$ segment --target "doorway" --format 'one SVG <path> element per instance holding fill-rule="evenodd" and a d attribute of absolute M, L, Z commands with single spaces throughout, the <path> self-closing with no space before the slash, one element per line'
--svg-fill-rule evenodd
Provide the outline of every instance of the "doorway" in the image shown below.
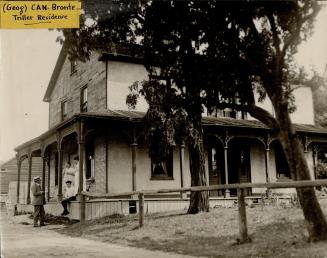
<path fill-rule="evenodd" d="M 228 181 L 230 184 L 243 183 L 251 182 L 251 167 L 250 154 L 251 144 L 250 140 L 246 139 L 235 139 L 230 142 L 228 150 Z M 237 189 L 231 189 L 230 192 L 231 196 L 237 196 Z M 246 189 L 244 193 L 248 196 L 251 195 L 251 189 Z"/>

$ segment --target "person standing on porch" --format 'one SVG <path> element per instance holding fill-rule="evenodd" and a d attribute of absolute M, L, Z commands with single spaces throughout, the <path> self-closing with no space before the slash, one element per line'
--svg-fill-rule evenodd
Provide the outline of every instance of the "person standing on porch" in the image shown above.
<path fill-rule="evenodd" d="M 79 194 L 78 193 L 79 187 L 79 159 L 80 158 L 76 157 L 74 159 L 74 185 L 75 195 Z M 83 188 L 80 190 L 85 191 L 86 191 L 86 179 L 84 169 L 83 170 Z"/>
<path fill-rule="evenodd" d="M 67 182 L 66 180 L 66 190 L 64 196 L 64 198 L 61 203 L 64 209 L 63 213 L 61 214 L 62 216 L 70 214 L 67 208 L 68 204 L 72 201 L 76 201 L 76 197 L 74 187 L 72 185 L 72 181 L 68 180 Z"/>
<path fill-rule="evenodd" d="M 72 167 L 70 162 L 68 160 L 65 165 L 65 167 L 63 173 L 63 180 L 64 178 L 63 182 L 65 182 L 69 181 L 74 182 L 75 179 L 74 178 L 75 172 L 73 167 Z"/>
<path fill-rule="evenodd" d="M 40 222 L 40 226 L 45 226 L 44 221 L 45 211 L 43 206 L 45 203 L 43 196 L 44 191 L 42 191 L 41 184 L 41 178 L 38 176 L 37 176 L 33 178 L 33 182 L 31 186 L 31 191 L 33 196 L 32 203 L 33 207 L 34 205 L 34 211 L 33 215 L 34 221 L 34 227 L 38 227 L 38 219 Z"/>

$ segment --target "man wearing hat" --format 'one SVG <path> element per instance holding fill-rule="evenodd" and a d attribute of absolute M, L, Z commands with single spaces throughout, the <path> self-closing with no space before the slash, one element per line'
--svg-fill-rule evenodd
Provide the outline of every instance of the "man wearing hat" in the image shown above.
<path fill-rule="evenodd" d="M 76 198 L 74 186 L 72 186 L 72 182 L 71 180 L 67 180 L 66 183 L 66 190 L 64 196 L 64 198 L 61 203 L 64 209 L 64 210 L 61 215 L 68 215 L 69 213 L 68 209 L 67 208 L 68 204 L 72 201 L 76 201 Z"/>
<path fill-rule="evenodd" d="M 33 196 L 32 205 L 34 205 L 34 215 L 33 213 L 34 221 L 34 227 L 38 227 L 38 219 L 40 222 L 40 226 L 44 226 L 44 217 L 45 213 L 43 205 L 44 205 L 44 200 L 43 195 L 44 191 L 42 191 L 41 184 L 41 179 L 39 176 L 35 176 L 33 179 L 33 183 L 31 185 L 31 191 Z"/>

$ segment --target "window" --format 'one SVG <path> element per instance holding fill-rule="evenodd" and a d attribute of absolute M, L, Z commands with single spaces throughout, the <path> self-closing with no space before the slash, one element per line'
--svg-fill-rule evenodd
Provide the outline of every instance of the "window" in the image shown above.
<path fill-rule="evenodd" d="M 212 117 L 221 118 L 219 117 L 230 118 L 246 120 L 247 118 L 247 112 L 242 111 L 238 111 L 228 108 L 222 110 L 215 108 L 214 108 L 212 112 L 207 112 L 207 113 L 208 116 Z"/>
<path fill-rule="evenodd" d="M 151 179 L 164 179 L 162 180 L 169 179 L 173 179 L 173 149 L 171 149 L 165 160 L 159 162 L 155 162 L 151 160 Z"/>
<path fill-rule="evenodd" d="M 86 164 L 86 177 L 87 179 L 96 177 L 95 176 L 95 171 L 94 146 L 94 142 L 92 141 L 88 141 L 87 140 L 85 148 L 86 147 L 85 153 L 86 151 L 86 159 L 87 157 Z"/>
<path fill-rule="evenodd" d="M 61 120 L 64 121 L 68 116 L 68 103 L 67 101 L 63 101 L 61 104 Z"/>
<path fill-rule="evenodd" d="M 83 87 L 81 90 L 80 108 L 81 112 L 87 112 L 87 104 L 88 100 L 87 95 L 87 87 Z"/>
<path fill-rule="evenodd" d="M 77 70 L 77 62 L 78 61 L 74 60 L 72 61 L 71 62 L 71 75 L 75 73 Z"/>

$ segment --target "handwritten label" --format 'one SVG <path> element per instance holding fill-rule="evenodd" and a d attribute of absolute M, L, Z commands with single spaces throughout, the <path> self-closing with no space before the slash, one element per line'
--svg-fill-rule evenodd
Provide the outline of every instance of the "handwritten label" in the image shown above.
<path fill-rule="evenodd" d="M 12 29 L 17 28 L 79 28 L 79 18 L 81 7 L 81 2 L 77 1 L 0 1 L 0 28 Z"/>

